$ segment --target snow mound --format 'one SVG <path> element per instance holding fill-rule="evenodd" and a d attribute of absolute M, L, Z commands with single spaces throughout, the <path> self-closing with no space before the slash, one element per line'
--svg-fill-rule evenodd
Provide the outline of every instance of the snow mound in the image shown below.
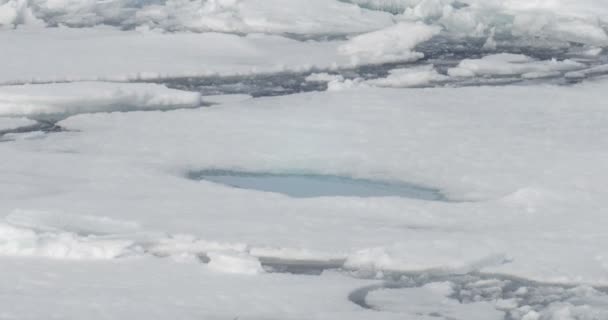
<path fill-rule="evenodd" d="M 402 22 L 393 26 L 383 29 L 354 37 L 350 41 L 339 48 L 341 53 L 351 57 L 351 62 L 355 65 L 373 63 L 381 63 L 397 61 L 414 61 L 424 57 L 422 53 L 413 51 L 414 47 L 419 44 L 430 39 L 441 30 L 437 27 L 428 26 L 421 23 L 414 23 Z"/>
<path fill-rule="evenodd" d="M 61 83 L 12 86 L 0 86 L 0 115 L 22 115 L 59 114 L 73 114 L 95 112 L 126 111 L 153 109 L 168 109 L 194 107 L 200 106 L 201 98 L 199 93 L 187 92 L 171 89 L 161 85 L 153 84 L 86 82 L 75 82 L 73 83 Z"/>

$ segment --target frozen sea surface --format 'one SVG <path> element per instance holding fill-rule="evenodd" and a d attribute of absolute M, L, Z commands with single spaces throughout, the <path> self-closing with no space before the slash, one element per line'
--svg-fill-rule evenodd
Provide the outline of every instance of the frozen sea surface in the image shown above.
<path fill-rule="evenodd" d="M 0 319 L 350 319 L 457 320 L 608 320 L 608 194 L 608 7 L 604 1 L 442 0 L 131 0 L 101 1 L 42 0 L 0 0 L 0 274 Z"/>

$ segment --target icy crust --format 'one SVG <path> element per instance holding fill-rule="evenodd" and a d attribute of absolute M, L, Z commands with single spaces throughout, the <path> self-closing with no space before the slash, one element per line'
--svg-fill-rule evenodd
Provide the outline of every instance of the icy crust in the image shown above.
<path fill-rule="evenodd" d="M 164 1 L 150 0 L 137 1 L 129 0 L 105 1 L 87 0 L 83 1 L 65 0 L 0 0 L 0 24 L 8 27 L 16 25 L 52 26 L 63 25 L 74 27 L 89 27 L 102 24 L 117 26 L 128 29 L 135 28 L 165 31 L 182 31 L 205 32 L 210 31 L 248 33 L 260 32 L 269 33 L 317 34 L 340 34 L 364 32 L 384 27 L 392 24 L 392 17 L 386 13 L 363 10 L 354 5 L 332 0 L 301 0 L 291 1 L 287 7 L 282 0 L 168 0 Z"/>
<path fill-rule="evenodd" d="M 172 235 L 186 234 L 196 240 L 172 242 L 168 236 L 154 236 L 152 241 L 139 240 L 138 232 L 130 231 L 122 238 L 137 243 L 148 254 L 157 254 L 160 243 L 166 255 L 218 251 L 197 241 L 216 242 L 253 256 L 258 252 L 293 258 L 302 253 L 304 258 L 343 259 L 347 268 L 377 271 L 388 270 L 464 273 L 474 270 L 487 270 L 546 281 L 608 284 L 604 208 L 605 200 L 607 133 L 604 81 L 569 87 L 539 86 L 531 90 L 526 87 L 391 90 L 370 88 L 247 100 L 204 109 L 163 112 L 79 115 L 60 122 L 67 131 L 17 143 L 0 144 L 3 164 L 0 168 L 0 212 L 7 216 L 17 209 L 47 211 L 60 217 L 64 214 L 94 216 L 137 223 L 142 231 Z M 297 199 L 273 193 L 237 189 L 209 182 L 188 180 L 188 171 L 218 168 L 257 172 L 328 174 L 378 180 L 404 181 L 440 189 L 453 202 L 437 202 L 398 198 L 326 198 Z M 36 230 L 49 222 L 48 216 L 30 218 L 26 229 Z M 255 270 L 254 264 L 230 252 L 224 262 L 236 258 L 246 270 Z M 99 234 L 63 227 L 59 234 Z"/>
<path fill-rule="evenodd" d="M 60 83 L 33 85 L 0 86 L 0 116 L 13 116 L 58 114 L 67 115 L 82 113 L 101 112 L 143 110 L 156 110 L 180 108 L 197 107 L 201 105 L 201 97 L 199 93 L 170 89 L 162 85 L 152 84 L 125 83 L 89 82 L 77 82 L 73 83 Z"/>
<path fill-rule="evenodd" d="M 350 57 L 339 55 L 337 48 L 344 42 L 301 42 L 276 36 L 260 35 L 241 36 L 216 33 L 190 34 L 171 34 L 143 33 L 132 31 L 121 31 L 109 28 L 76 29 L 54 28 L 38 30 L 17 30 L 0 32 L 0 43 L 12 43 L 0 49 L 0 83 L 19 83 L 60 81 L 105 80 L 117 81 L 144 80 L 172 77 L 228 75 L 247 75 L 256 73 L 309 70 L 313 68 L 327 69 L 341 65 L 350 65 Z"/>

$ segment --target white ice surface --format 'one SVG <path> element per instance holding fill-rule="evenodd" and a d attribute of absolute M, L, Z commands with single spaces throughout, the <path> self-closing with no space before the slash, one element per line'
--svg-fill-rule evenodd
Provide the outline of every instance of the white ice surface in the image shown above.
<path fill-rule="evenodd" d="M 122 81 L 187 76 L 248 75 L 252 73 L 308 70 L 314 67 L 327 68 L 342 65 L 350 65 L 350 57 L 339 55 L 337 48 L 345 42 L 301 42 L 276 36 L 258 35 L 241 36 L 217 33 L 187 34 L 162 34 L 150 32 L 122 31 L 105 27 L 82 29 L 57 28 L 49 29 L 29 29 L 0 32 L 0 43 L 12 45 L 1 46 L 0 55 L 0 84 L 37 82 L 97 80 Z"/>
<path fill-rule="evenodd" d="M 119 235 L 119 239 L 133 242 L 143 255 L 180 234 L 190 236 L 164 248 L 165 255 L 217 251 L 200 243 L 216 242 L 250 255 L 261 249 L 292 258 L 302 251 L 306 257 L 346 259 L 348 268 L 450 272 L 462 273 L 479 269 L 518 275 L 544 281 L 608 283 L 608 270 L 604 208 L 607 160 L 605 81 L 570 87 L 536 86 L 533 91 L 526 87 L 392 90 L 394 89 L 361 89 L 257 99 L 205 109 L 164 112 L 96 114 L 75 116 L 59 123 L 69 132 L 55 133 L 41 139 L 1 143 L 3 165 L 0 169 L 0 211 L 14 219 L 22 212 L 45 211 L 44 218 L 28 218 L 34 235 L 5 237 L 8 244 L 20 248 L 36 239 L 49 237 L 35 225 L 47 226 L 50 216 L 84 215 L 137 223 L 142 230 Z M 207 182 L 187 180 L 186 171 L 218 167 L 252 171 L 325 173 L 375 179 L 398 180 L 441 188 L 450 198 L 469 202 L 431 202 L 400 198 L 327 198 L 295 199 L 276 194 L 236 189 Z M 87 228 L 72 227 L 52 234 L 52 240 L 70 233 L 91 241 L 86 234 L 97 234 Z"/>
<path fill-rule="evenodd" d="M 162 85 L 154 84 L 130 83 L 86 82 L 75 82 L 73 83 L 60 83 L 0 86 L 0 116 L 17 116 L 55 114 L 73 114 L 106 111 L 123 111 L 153 109 L 159 110 L 166 109 L 197 107 L 201 105 L 201 97 L 199 93 L 170 89 Z"/>

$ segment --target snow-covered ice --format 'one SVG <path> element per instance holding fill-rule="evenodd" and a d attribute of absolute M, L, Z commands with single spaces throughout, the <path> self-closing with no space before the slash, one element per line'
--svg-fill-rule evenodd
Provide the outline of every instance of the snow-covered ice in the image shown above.
<path fill-rule="evenodd" d="M 289 0 L 0 0 L 0 273 L 0 319 L 242 319 L 605 320 L 608 316 L 608 194 L 608 6 L 602 0 Z"/>

